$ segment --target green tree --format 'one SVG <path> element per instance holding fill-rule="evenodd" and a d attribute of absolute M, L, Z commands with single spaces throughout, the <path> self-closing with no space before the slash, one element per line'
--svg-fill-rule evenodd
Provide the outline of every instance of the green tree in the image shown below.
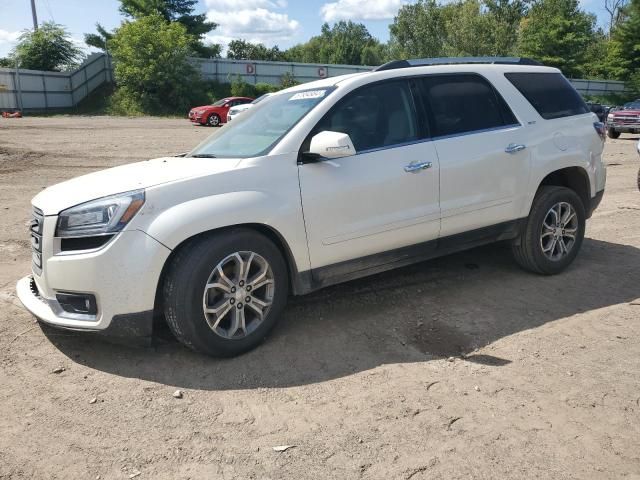
<path fill-rule="evenodd" d="M 133 19 L 137 19 L 152 15 L 160 15 L 166 22 L 178 22 L 184 26 L 188 34 L 193 37 L 192 48 L 197 55 L 205 57 L 220 57 L 221 46 L 213 44 L 205 45 L 203 39 L 204 35 L 214 30 L 218 26 L 213 22 L 207 21 L 206 14 L 194 14 L 195 8 L 199 0 L 120 0 L 121 5 L 120 10 L 125 16 Z"/>
<path fill-rule="evenodd" d="M 358 65 L 371 64 L 375 65 L 383 62 L 386 51 L 383 45 L 371 35 L 364 25 L 350 21 L 339 21 L 331 27 L 326 23 L 321 26 L 321 35 L 312 37 L 308 42 L 294 46 L 285 52 L 286 59 L 292 61 L 316 63 L 353 64 Z"/>
<path fill-rule="evenodd" d="M 83 53 L 72 41 L 70 35 L 63 26 L 50 22 L 45 22 L 36 31 L 25 30 L 18 39 L 18 43 L 9 56 L 13 61 L 17 60 L 21 68 L 37 70 L 56 71 L 66 70 L 74 68 L 83 58 Z"/>
<path fill-rule="evenodd" d="M 189 107 L 191 93 L 200 80 L 198 75 L 187 59 L 192 52 L 192 39 L 183 24 L 176 22 L 168 22 L 160 15 L 152 14 L 131 22 L 124 22 L 115 32 L 109 44 L 114 62 L 114 72 L 117 85 L 116 100 L 122 106 L 121 110 L 145 113 L 167 113 L 183 111 Z"/>
<path fill-rule="evenodd" d="M 434 0 L 420 0 L 416 3 L 404 5 L 399 11 L 390 27 L 390 49 L 394 58 L 410 58 L 452 56 L 505 56 L 515 53 L 518 25 L 526 11 L 527 5 L 525 0 L 460 0 L 448 3 L 439 3 Z"/>
<path fill-rule="evenodd" d="M 99 49 L 103 51 L 107 51 L 108 41 L 113 37 L 113 33 L 106 30 L 100 23 L 96 23 L 96 29 L 97 33 L 84 34 L 84 40 L 86 44 L 95 48 Z"/>
<path fill-rule="evenodd" d="M 574 77 L 582 75 L 585 71 L 586 53 L 594 38 L 595 16 L 580 10 L 578 0 L 537 0 L 530 9 L 527 15 L 521 22 L 518 45 L 519 53 L 523 56 L 530 57 L 540 61 L 546 65 L 553 66 L 561 69 L 565 75 Z"/>
<path fill-rule="evenodd" d="M 231 59 L 246 60 L 282 61 L 285 59 L 283 52 L 276 46 L 269 48 L 260 43 L 252 43 L 241 39 L 230 41 L 228 47 L 227 58 Z"/>
<path fill-rule="evenodd" d="M 8 57 L 0 57 L 0 67 L 5 68 L 11 68 L 15 67 L 15 61 Z"/>
<path fill-rule="evenodd" d="M 465 0 L 455 3 L 446 4 L 442 6 L 445 21 L 444 48 L 442 53 L 446 56 L 478 56 L 497 55 L 501 53 L 495 50 L 495 45 L 493 39 L 493 30 L 494 26 L 491 17 L 483 11 L 483 4 L 478 0 Z"/>
<path fill-rule="evenodd" d="M 444 48 L 447 37 L 446 19 L 443 7 L 434 0 L 419 0 L 415 3 L 403 5 L 392 23 L 389 27 L 390 31 L 390 48 L 393 56 L 397 59 L 439 57 L 444 55 Z"/>
<path fill-rule="evenodd" d="M 620 79 L 627 82 L 634 92 L 640 92 L 640 0 L 631 0 L 629 4 L 622 10 L 621 18 L 618 22 L 612 33 L 612 37 L 609 57 L 613 73 L 617 75 Z"/>
<path fill-rule="evenodd" d="M 528 11 L 529 0 L 484 0 L 484 4 L 491 26 L 491 40 L 495 54 L 501 56 L 508 56 L 516 54 L 518 35 L 518 29 L 521 21 Z"/>

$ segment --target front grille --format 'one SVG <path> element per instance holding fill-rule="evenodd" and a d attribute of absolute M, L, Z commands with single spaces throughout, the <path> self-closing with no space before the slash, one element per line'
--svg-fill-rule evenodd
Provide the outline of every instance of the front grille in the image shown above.
<path fill-rule="evenodd" d="M 635 115 L 614 115 L 614 122 L 624 124 L 634 124 L 639 123 L 640 119 L 640 117 L 639 117 Z"/>
<path fill-rule="evenodd" d="M 44 216 L 42 211 L 34 207 L 32 214 L 32 218 L 29 226 L 30 234 L 32 253 L 32 261 L 34 272 L 40 274 L 42 273 L 42 244 L 43 232 Z"/>

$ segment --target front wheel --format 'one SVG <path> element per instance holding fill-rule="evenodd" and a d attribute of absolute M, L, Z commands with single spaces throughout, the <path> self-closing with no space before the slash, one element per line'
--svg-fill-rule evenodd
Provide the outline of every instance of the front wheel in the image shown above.
<path fill-rule="evenodd" d="M 615 139 L 619 138 L 621 134 L 621 132 L 614 130 L 616 129 L 610 128 L 609 128 L 607 133 L 610 138 Z"/>
<path fill-rule="evenodd" d="M 545 186 L 540 189 L 535 198 L 525 226 L 519 237 L 512 242 L 512 250 L 516 261 L 522 268 L 537 273 L 548 275 L 559 273 L 572 263 L 577 255 L 583 241 L 585 229 L 585 208 L 580 198 L 574 191 L 564 187 L 552 186 Z"/>
<path fill-rule="evenodd" d="M 170 261 L 164 284 L 165 317 L 170 328 L 178 340 L 194 350 L 214 356 L 227 357 L 238 355 L 257 346 L 275 325 L 285 306 L 288 294 L 288 277 L 285 262 L 278 248 L 266 237 L 247 229 L 236 229 L 187 241 Z"/>
<path fill-rule="evenodd" d="M 207 118 L 207 123 L 209 126 L 216 127 L 220 125 L 221 121 L 220 117 L 217 114 L 213 113 L 215 114 L 210 115 L 208 119 Z"/>

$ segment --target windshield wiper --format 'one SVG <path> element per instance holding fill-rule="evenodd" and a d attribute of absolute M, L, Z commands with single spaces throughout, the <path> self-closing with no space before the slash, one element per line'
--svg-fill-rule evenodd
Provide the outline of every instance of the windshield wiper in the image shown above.
<path fill-rule="evenodd" d="M 196 158 L 216 158 L 216 156 L 212 154 L 203 153 L 201 154 L 195 154 L 191 155 L 191 157 Z"/>

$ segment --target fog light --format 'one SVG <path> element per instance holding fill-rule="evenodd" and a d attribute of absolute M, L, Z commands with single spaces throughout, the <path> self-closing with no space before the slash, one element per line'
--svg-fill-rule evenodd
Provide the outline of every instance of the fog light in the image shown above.
<path fill-rule="evenodd" d="M 71 293 L 57 293 L 56 298 L 62 309 L 69 313 L 92 315 L 97 315 L 97 305 L 95 296 L 91 294 Z"/>

